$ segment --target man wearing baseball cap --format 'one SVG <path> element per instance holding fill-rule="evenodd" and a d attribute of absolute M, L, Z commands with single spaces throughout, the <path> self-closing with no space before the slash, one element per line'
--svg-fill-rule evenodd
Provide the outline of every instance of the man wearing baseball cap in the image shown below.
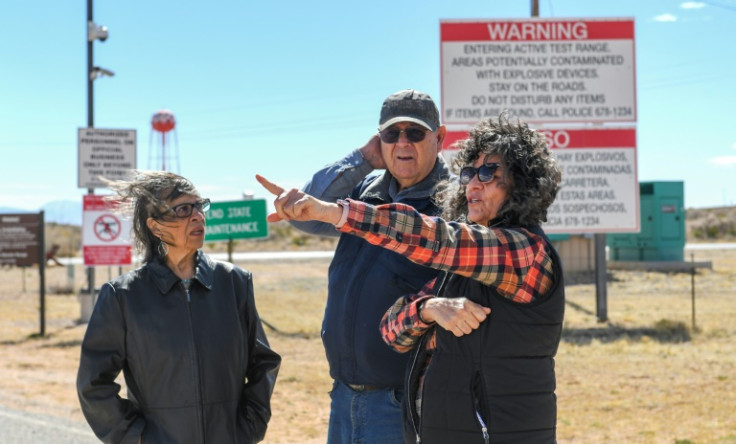
<path fill-rule="evenodd" d="M 401 404 L 403 397 L 403 382 L 408 356 L 394 352 L 380 339 L 379 322 L 386 311 L 401 295 L 418 292 L 437 272 L 410 262 L 396 253 L 371 245 L 357 237 L 345 235 L 340 238 L 329 271 L 327 301 L 321 334 L 334 384 L 331 393 L 331 408 L 327 444 L 349 444 L 354 442 L 382 444 L 403 443 Z M 438 216 L 439 210 L 431 199 L 439 182 L 449 177 L 449 170 L 439 154 L 447 129 L 440 124 L 438 108 L 428 94 L 407 88 L 388 96 L 383 103 L 380 114 L 378 132 L 362 147 L 353 151 L 344 158 L 319 170 L 302 190 L 322 200 L 334 202 L 348 197 L 376 205 L 395 202 L 405 203 L 426 214 Z M 289 222 L 307 233 L 330 236 L 339 236 L 333 225 L 316 222 Z M 386 170 L 374 174 L 373 170 Z"/>

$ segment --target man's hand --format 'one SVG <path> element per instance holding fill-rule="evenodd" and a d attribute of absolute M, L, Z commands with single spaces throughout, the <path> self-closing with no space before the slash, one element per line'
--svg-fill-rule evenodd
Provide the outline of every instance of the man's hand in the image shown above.
<path fill-rule="evenodd" d="M 374 134 L 371 138 L 364 146 L 359 149 L 362 155 L 369 165 L 375 169 L 386 169 L 386 164 L 382 155 L 380 138 L 378 134 Z"/>
<path fill-rule="evenodd" d="M 435 297 L 429 299 L 425 302 L 420 314 L 422 319 L 427 322 L 435 322 L 445 329 L 452 332 L 455 336 L 459 337 L 469 333 L 478 328 L 491 312 L 490 308 L 482 306 L 463 297 L 459 298 L 449 298 Z"/>
<path fill-rule="evenodd" d="M 335 224 L 339 222 L 342 216 L 342 207 L 336 204 L 322 201 L 297 189 L 293 189 L 286 191 L 281 187 L 269 181 L 262 176 L 256 174 L 256 179 L 264 188 L 277 197 L 274 201 L 274 205 L 276 212 L 267 216 L 267 222 L 276 222 L 282 220 L 308 221 L 315 220 Z"/>

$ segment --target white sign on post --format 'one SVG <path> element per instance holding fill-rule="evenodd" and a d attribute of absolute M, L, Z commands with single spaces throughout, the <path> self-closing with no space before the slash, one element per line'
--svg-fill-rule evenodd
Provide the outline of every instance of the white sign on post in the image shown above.
<path fill-rule="evenodd" d="M 129 171 L 136 168 L 136 149 L 137 145 L 136 130 L 87 128 L 78 128 L 78 188 L 104 188 L 108 187 L 99 177 L 113 180 L 127 179 Z"/>
<path fill-rule="evenodd" d="M 449 20 L 440 22 L 441 54 L 442 112 L 444 124 L 472 125 L 485 118 L 496 116 L 505 110 L 511 115 L 527 122 L 548 123 L 589 122 L 636 122 L 634 19 L 535 19 L 518 20 L 461 21 Z"/>

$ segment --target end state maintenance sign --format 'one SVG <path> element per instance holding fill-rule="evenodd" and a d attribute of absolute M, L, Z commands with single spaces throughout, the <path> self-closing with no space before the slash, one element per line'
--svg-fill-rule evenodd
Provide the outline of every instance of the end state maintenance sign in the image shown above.
<path fill-rule="evenodd" d="M 247 200 L 220 202 L 213 202 L 206 216 L 206 241 L 225 241 L 233 239 L 264 238 L 268 236 L 268 227 L 266 217 L 267 213 L 265 199 Z"/>

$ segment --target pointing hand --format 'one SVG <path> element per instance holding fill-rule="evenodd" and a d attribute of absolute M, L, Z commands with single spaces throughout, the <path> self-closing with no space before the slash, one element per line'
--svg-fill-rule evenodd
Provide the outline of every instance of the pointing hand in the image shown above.
<path fill-rule="evenodd" d="M 322 201 L 295 188 L 286 191 L 280 186 L 257 174 L 255 179 L 267 190 L 275 196 L 274 205 L 276 212 L 267 216 L 268 222 L 276 222 L 282 220 L 307 221 L 315 220 L 334 224 L 338 223 L 342 215 L 342 209 L 339 205 Z"/>

